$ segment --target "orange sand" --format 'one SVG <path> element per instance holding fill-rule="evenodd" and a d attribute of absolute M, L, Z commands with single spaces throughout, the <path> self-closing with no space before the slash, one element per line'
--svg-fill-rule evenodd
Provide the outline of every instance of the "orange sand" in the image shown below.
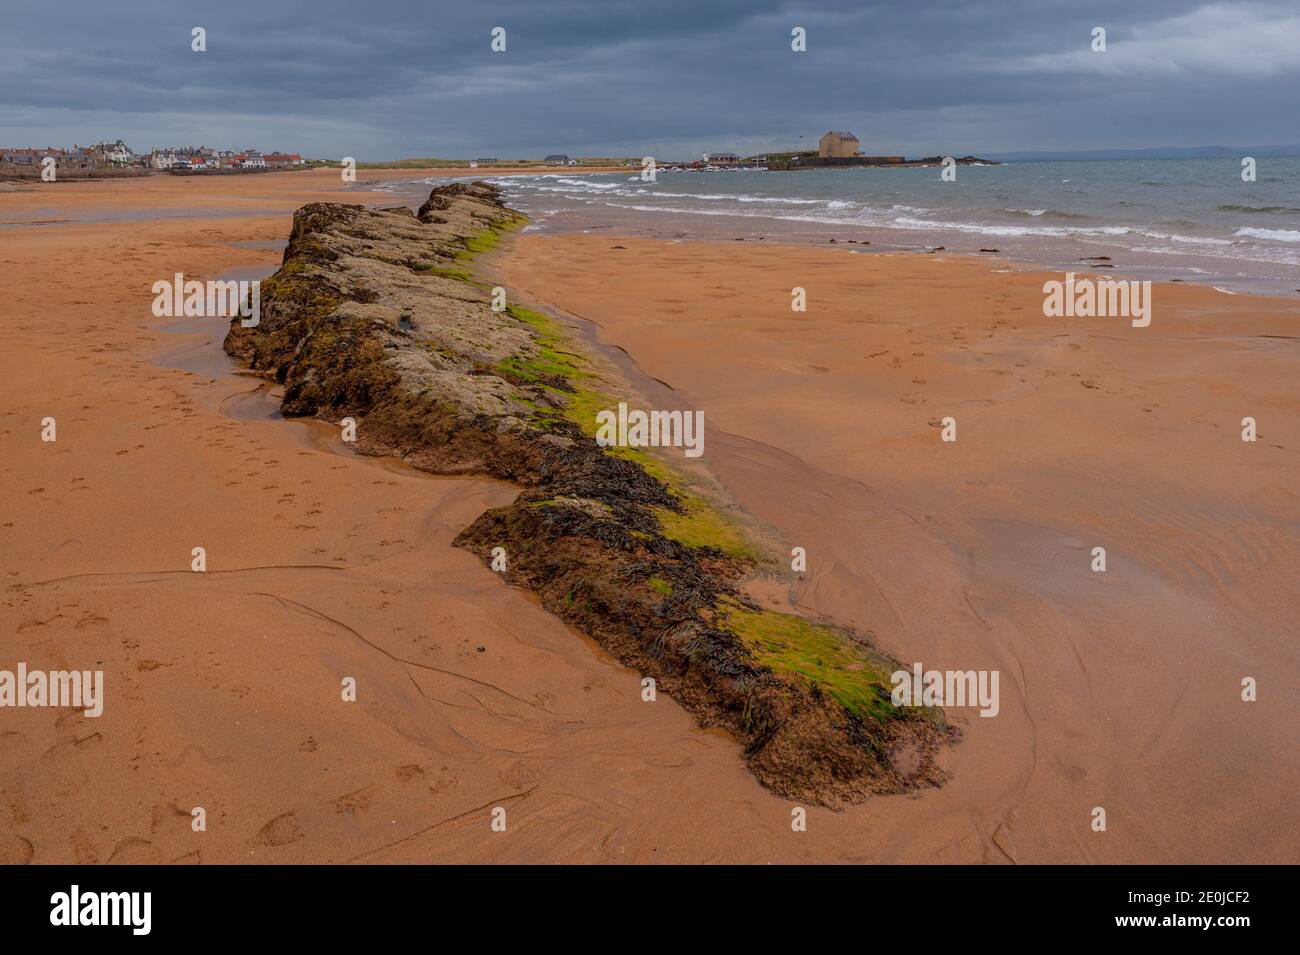
<path fill-rule="evenodd" d="M 1033 277 L 990 274 L 989 264 L 803 250 L 622 241 L 524 238 L 501 266 L 530 295 L 601 322 L 606 336 L 707 414 L 710 464 L 754 512 L 810 551 L 808 581 L 791 583 L 799 603 L 869 630 L 902 659 L 1002 670 L 1002 715 L 989 721 L 954 713 L 967 738 L 951 752 L 945 788 L 835 812 L 811 808 L 808 833 L 790 832 L 790 805 L 759 787 L 726 734 L 701 730 L 668 698 L 642 704 L 636 677 L 448 542 L 471 518 L 515 493 L 496 481 L 435 478 L 347 453 L 323 424 L 270 420 L 260 382 L 228 373 L 216 347 L 224 321 L 199 334 L 170 335 L 150 313 L 150 284 L 179 270 L 199 279 L 279 261 L 278 252 L 231 245 L 285 239 L 292 209 L 311 200 L 386 201 L 341 188 L 336 171 L 259 176 L 68 183 L 0 192 L 0 218 L 54 219 L 134 212 L 140 220 L 0 228 L 2 398 L 0 667 L 104 669 L 107 701 L 98 720 L 67 710 L 0 709 L 0 861 L 365 862 L 464 861 L 1294 861 L 1297 848 L 1296 661 L 1296 356 L 1293 331 L 1294 304 L 1161 287 L 1151 329 L 1042 319 Z M 957 415 L 959 443 L 941 447 L 928 418 Z M 1106 577 L 1085 570 L 1094 539 L 1111 548 Z M 810 313 L 789 314 L 789 285 L 809 287 Z M 1236 440 L 1242 414 L 1261 420 L 1257 445 Z M 226 211 L 234 216 L 155 218 L 155 209 Z M 1240 676 L 1259 678 L 1260 703 L 1238 702 Z M 1108 807 L 1109 832 L 1089 832 L 1091 806 Z M 191 547 L 207 548 L 208 573 L 189 571 Z M 40 442 L 40 420 L 57 417 L 58 442 Z M 507 807 L 508 832 L 489 830 L 493 806 Z M 344 676 L 358 680 L 359 702 L 339 700 Z M 206 808 L 208 831 L 191 831 L 190 809 Z M 360 179 L 415 178 L 401 170 L 359 174 Z"/>
<path fill-rule="evenodd" d="M 871 837 L 872 858 L 1143 862 L 1294 861 L 1300 856 L 1300 754 L 1293 737 L 1300 706 L 1300 497 L 1300 304 L 1173 284 L 1156 286 L 1151 327 L 1133 328 L 1126 319 L 1044 318 L 1043 273 L 1011 272 L 999 261 L 748 244 L 524 237 L 504 271 L 516 293 L 597 323 L 603 338 L 705 415 L 709 465 L 749 509 L 809 552 L 808 579 L 787 581 L 795 605 L 871 631 L 898 659 L 940 669 L 999 669 L 1003 708 L 996 719 L 950 710 L 966 739 L 952 754 L 952 782 L 914 801 L 888 800 L 857 812 L 881 817 Z M 1241 441 L 1241 418 L 1257 418 L 1259 441 Z M 1091 572 L 1091 549 L 1107 548 L 1108 572 Z M 1241 680 L 1258 680 L 1259 702 L 1241 702 Z M 940 442 L 940 421 L 956 418 L 958 442 Z M 807 289 L 807 313 L 790 309 L 793 286 Z M 1089 829 L 1096 805 L 1108 811 L 1107 832 Z"/>

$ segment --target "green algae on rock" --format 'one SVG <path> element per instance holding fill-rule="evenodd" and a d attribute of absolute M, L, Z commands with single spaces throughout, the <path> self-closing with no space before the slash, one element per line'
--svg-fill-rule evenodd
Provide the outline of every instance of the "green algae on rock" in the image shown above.
<path fill-rule="evenodd" d="M 739 590 L 744 580 L 770 559 L 745 526 L 685 469 L 644 448 L 599 447 L 594 439 L 596 411 L 617 406 L 613 377 L 575 343 L 567 327 L 542 313 L 514 305 L 494 311 L 490 286 L 474 274 L 474 257 L 492 249 L 525 219 L 502 204 L 498 188 L 478 182 L 435 187 L 419 211 L 312 202 L 296 213 L 282 268 L 262 284 L 261 324 L 249 329 L 232 321 L 225 349 L 284 385 L 283 414 L 358 421 L 356 448 L 363 453 L 393 455 L 432 473 L 492 475 L 524 488 L 513 504 L 487 511 L 461 532 L 455 542 L 489 562 L 493 547 L 506 548 L 506 580 L 536 593 L 548 610 L 594 638 L 621 662 L 640 671 L 705 724 L 726 727 L 743 742 L 746 762 L 761 782 L 781 795 L 833 806 L 940 782 L 936 753 L 951 736 L 936 712 L 893 707 L 887 681 L 896 665 L 841 628 L 761 608 Z"/>

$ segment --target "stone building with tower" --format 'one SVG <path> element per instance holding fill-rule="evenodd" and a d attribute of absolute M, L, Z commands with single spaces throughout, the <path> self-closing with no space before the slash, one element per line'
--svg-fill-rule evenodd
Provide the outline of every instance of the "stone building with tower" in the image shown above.
<path fill-rule="evenodd" d="M 853 133 L 845 131 L 829 131 L 820 138 L 818 154 L 819 158 L 852 158 L 858 156 L 860 147 L 859 140 Z"/>

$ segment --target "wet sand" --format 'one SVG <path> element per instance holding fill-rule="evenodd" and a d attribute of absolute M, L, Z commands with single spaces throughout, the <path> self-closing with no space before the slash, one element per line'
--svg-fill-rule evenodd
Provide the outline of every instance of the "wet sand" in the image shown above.
<path fill-rule="evenodd" d="M 949 709 L 966 738 L 951 754 L 952 781 L 914 801 L 885 800 L 844 815 L 874 815 L 871 858 L 1123 862 L 1295 861 L 1300 855 L 1300 755 L 1291 739 L 1300 701 L 1300 526 L 1296 482 L 1300 468 L 1300 308 L 1295 301 L 1224 295 L 1206 287 L 1158 285 L 1152 326 L 1134 329 L 1123 319 L 1046 319 L 1042 314 L 1044 274 L 1009 270 L 1005 263 L 929 255 L 579 236 L 525 236 L 502 268 L 512 288 L 535 303 L 596 323 L 601 340 L 626 352 L 644 374 L 663 383 L 655 405 L 705 411 L 708 465 L 750 511 L 808 550 L 809 570 L 772 589 L 780 601 L 868 630 L 895 657 L 939 669 L 999 669 L 1002 711 L 992 720 Z M 1241 679 L 1250 675 L 1261 686 L 1259 703 L 1241 702 Z M 1260 422 L 1258 443 L 1239 440 L 1245 414 Z M 807 288 L 808 312 L 791 312 L 791 287 Z M 1098 805 L 1108 812 L 1107 832 L 1092 832 L 1090 813 Z M 958 442 L 939 441 L 944 416 L 957 419 Z M 1107 572 L 1091 572 L 1092 547 L 1107 547 Z"/>
<path fill-rule="evenodd" d="M 10 306 L 0 327 L 3 462 L 1 667 L 103 669 L 107 698 L 102 718 L 56 709 L 0 709 L 0 860 L 7 862 L 769 861 L 825 858 L 825 842 L 789 832 L 789 807 L 753 781 L 728 735 L 701 729 L 668 698 L 642 704 L 638 678 L 449 542 L 483 509 L 509 501 L 515 489 L 492 481 L 443 479 L 346 453 L 329 427 L 269 418 L 274 405 L 260 380 L 234 375 L 219 346 L 225 322 L 162 322 L 150 315 L 151 283 L 178 270 L 198 279 L 275 268 L 290 217 L 262 212 L 319 198 L 388 199 L 336 193 L 335 175 L 205 181 L 214 211 L 223 211 L 221 187 L 234 186 L 229 207 L 248 214 L 201 219 L 131 218 L 121 213 L 194 202 L 183 186 L 163 178 L 125 183 L 60 184 L 41 195 L 6 195 L 6 211 L 32 204 L 107 221 L 6 230 L 0 236 Z M 49 414 L 59 422 L 57 443 L 40 442 L 40 421 Z M 358 703 L 341 702 L 340 680 L 357 679 Z M 490 831 L 490 810 L 507 808 L 507 833 Z M 207 548 L 208 572 L 189 570 L 194 546 Z M 207 832 L 190 829 L 194 807 L 207 810 Z"/>
<path fill-rule="evenodd" d="M 206 334 L 150 315 L 150 284 L 177 271 L 205 279 L 243 268 L 272 270 L 280 257 L 270 246 L 288 234 L 289 217 L 254 214 L 285 197 L 238 193 L 249 218 L 139 220 L 9 231 L 0 236 L 11 304 L 3 324 L 3 576 L 0 667 L 103 669 L 107 695 L 103 717 L 52 709 L 0 709 L 0 862 L 628 861 L 795 858 L 807 850 L 800 842 L 772 850 L 749 840 L 756 823 L 781 834 L 789 809 L 754 783 L 725 734 L 701 731 L 671 700 L 642 704 L 638 678 L 449 542 L 484 509 L 510 501 L 515 489 L 493 481 L 442 479 L 346 452 L 329 427 L 274 419 L 260 380 L 234 375 L 219 346 L 226 322 L 215 319 Z M 104 183 L 66 184 L 34 200 L 78 212 L 153 207 L 191 199 L 168 179 L 128 183 L 140 192 L 94 194 Z M 704 793 L 717 786 L 742 794 L 741 818 L 724 821 Z M 330 196 L 331 181 L 309 175 L 292 203 Z M 50 414 L 59 422 L 57 443 L 40 442 L 40 420 Z M 348 675 L 358 682 L 358 703 L 343 703 L 339 683 Z M 490 810 L 507 808 L 507 833 L 490 831 Z M 194 546 L 207 548 L 208 572 L 189 570 Z M 191 831 L 192 808 L 207 810 L 207 832 Z"/>
<path fill-rule="evenodd" d="M 540 174 L 536 168 L 498 167 L 487 169 L 357 169 L 355 182 L 344 184 L 340 169 L 331 168 L 233 175 L 156 175 L 145 177 L 44 183 L 29 181 L 0 182 L 0 231 L 67 224 L 138 221 L 164 218 L 181 219 L 223 218 L 272 214 L 288 216 L 308 201 L 330 201 L 388 205 L 402 204 L 408 197 L 427 196 L 428 186 L 410 184 L 426 178 L 473 178 Z M 591 171 L 612 171 L 601 167 Z M 287 231 L 278 240 L 287 239 Z"/>
<path fill-rule="evenodd" d="M 530 295 L 601 323 L 604 337 L 707 414 L 709 464 L 755 514 L 810 550 L 809 579 L 767 589 L 866 630 L 903 659 L 1003 669 L 1002 715 L 991 721 L 952 715 L 965 732 L 943 789 L 875 800 L 842 813 L 810 808 L 808 832 L 790 831 L 790 804 L 758 786 L 727 734 L 702 730 L 667 697 L 642 704 L 637 677 L 449 542 L 483 509 L 510 501 L 515 490 L 494 481 L 437 478 L 347 452 L 324 424 L 277 420 L 262 382 L 235 374 L 218 349 L 225 324 L 173 334 L 149 312 L 153 280 L 275 268 L 292 209 L 314 199 L 384 202 L 388 197 L 343 191 L 336 172 L 73 184 L 0 195 L 0 215 L 40 209 L 95 221 L 0 230 L 9 307 L 0 322 L 2 459 L 0 667 L 104 669 L 107 700 L 98 720 L 68 710 L 0 709 L 0 862 L 832 861 L 1282 861 L 1296 858 L 1295 651 L 1295 341 L 1295 314 L 1278 304 L 1189 289 L 1185 316 L 1157 316 L 1145 339 L 1114 328 L 1049 326 L 1019 281 L 959 262 L 646 243 L 630 256 L 602 240 L 524 238 L 497 265 Z M 805 256 L 811 313 L 790 317 L 788 271 Z M 959 417 L 959 444 L 941 449 L 926 419 L 949 412 Z M 1099 534 L 1112 552 L 1105 579 L 1086 573 L 1087 549 Z M 1243 462 L 1236 421 L 1257 414 L 1263 436 Z M 1260 703 L 1238 703 L 1240 675 L 1260 678 Z M 1108 833 L 1090 833 L 1088 811 L 1100 803 L 1111 813 Z M 131 211 L 204 209 L 204 217 L 131 216 Z M 58 418 L 58 442 L 40 442 L 40 419 Z M 189 571 L 192 547 L 207 548 L 208 573 Z M 357 679 L 358 702 L 340 700 L 341 679 Z M 507 808 L 507 832 L 490 831 L 494 806 Z M 206 808 L 207 832 L 191 831 L 190 810 Z"/>

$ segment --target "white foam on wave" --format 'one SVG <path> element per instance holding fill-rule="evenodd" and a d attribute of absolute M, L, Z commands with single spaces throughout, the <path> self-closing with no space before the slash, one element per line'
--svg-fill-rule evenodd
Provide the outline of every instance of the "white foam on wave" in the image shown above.
<path fill-rule="evenodd" d="M 598 183 L 580 179 L 576 179 L 564 177 L 555 177 L 555 182 L 562 183 L 573 186 L 594 189 L 610 189 L 617 188 L 618 183 Z"/>
<path fill-rule="evenodd" d="M 641 177 L 630 177 L 627 182 L 597 183 L 588 180 L 552 176 L 535 178 L 547 180 L 543 183 L 535 180 L 526 184 L 529 191 L 565 194 L 577 199 L 593 195 L 611 197 L 642 199 L 666 199 L 681 202 L 729 202 L 747 205 L 793 206 L 800 207 L 823 207 L 831 210 L 848 209 L 854 206 L 853 202 L 845 200 L 765 196 L 742 193 L 702 193 L 667 191 L 662 189 L 629 187 L 628 183 L 642 183 Z M 686 212 L 704 212 L 704 210 L 679 210 Z"/>
<path fill-rule="evenodd" d="M 1230 246 L 1234 244 L 1231 240 L 1208 237 L 1201 237 L 1162 233 L 1140 229 L 1138 234 L 1151 238 L 1196 245 L 1221 246 Z"/>
<path fill-rule="evenodd" d="M 816 205 L 823 201 L 818 199 L 800 199 L 796 198 L 755 196 L 747 194 L 686 193 L 668 193 L 654 192 L 649 195 L 680 199 L 699 199 L 713 201 L 734 201 L 742 203 L 774 204 L 781 205 Z"/>
<path fill-rule="evenodd" d="M 984 225 L 956 222 L 942 222 L 903 216 L 894 219 L 891 224 L 904 229 L 931 231 L 944 231 L 949 230 L 974 234 L 1014 238 L 1034 236 L 1061 238 L 1076 236 L 1122 236 L 1132 233 L 1131 228 L 1120 226 L 1088 227 L 1026 226 L 1010 226 Z"/>
<path fill-rule="evenodd" d="M 1256 263 L 1274 266 L 1280 265 L 1289 267 L 1300 266 L 1300 257 L 1293 246 L 1275 247 L 1252 247 L 1239 244 L 1233 244 L 1226 248 L 1219 246 L 1199 246 L 1194 253 L 1186 247 L 1141 245 L 1131 246 L 1128 251 L 1134 253 L 1145 253 L 1184 258 L 1190 254 L 1205 258 L 1219 259 L 1237 263 Z"/>
<path fill-rule="evenodd" d="M 815 205 L 823 201 L 816 199 L 800 199 L 780 197 L 764 197 L 743 195 L 734 197 L 740 202 L 745 203 L 757 203 L 791 205 Z M 732 197 L 722 197 L 725 198 L 734 198 Z"/>
<path fill-rule="evenodd" d="M 530 184 L 529 188 L 534 192 L 557 193 L 570 196 L 576 199 L 592 195 L 609 197 L 670 199 L 679 201 L 732 202 L 747 204 L 760 204 L 806 206 L 826 205 L 830 208 L 849 208 L 853 203 L 833 200 L 754 196 L 746 194 L 697 193 L 675 192 L 644 188 L 630 188 L 624 183 L 595 184 L 585 183 L 574 185 L 572 179 L 565 185 Z M 634 177 L 627 182 L 640 182 L 639 177 Z M 594 186 L 597 191 L 580 186 Z M 557 178 L 554 182 L 567 182 Z"/>
<path fill-rule="evenodd" d="M 666 205 L 645 205 L 625 203 L 607 202 L 608 207 L 645 212 L 674 213 L 690 215 L 725 216 L 799 222 L 807 222 L 828 225 L 844 225 L 860 227 L 864 225 L 875 225 L 879 223 L 865 223 L 859 219 L 810 214 L 778 214 L 772 212 L 749 211 L 742 209 L 725 209 L 694 207 L 689 208 Z"/>
<path fill-rule="evenodd" d="M 1292 243 L 1300 243 L 1300 231 L 1296 230 L 1268 229 L 1245 227 L 1237 230 L 1234 234 L 1239 237 L 1244 237 Z"/>

